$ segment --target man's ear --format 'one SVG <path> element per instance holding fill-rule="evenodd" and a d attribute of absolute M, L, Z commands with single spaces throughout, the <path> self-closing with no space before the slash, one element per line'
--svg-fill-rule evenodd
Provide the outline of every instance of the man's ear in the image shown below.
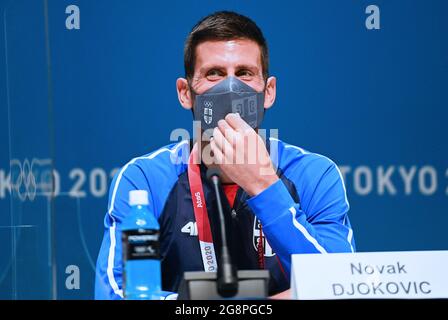
<path fill-rule="evenodd" d="M 192 109 L 193 103 L 193 101 L 189 85 L 187 79 L 183 78 L 178 78 L 176 81 L 176 87 L 179 101 L 183 108 L 187 109 L 188 110 Z"/>
<path fill-rule="evenodd" d="M 276 96 L 276 78 L 274 77 L 269 77 L 267 80 L 265 89 L 264 108 L 267 109 L 268 109 L 274 104 Z"/>

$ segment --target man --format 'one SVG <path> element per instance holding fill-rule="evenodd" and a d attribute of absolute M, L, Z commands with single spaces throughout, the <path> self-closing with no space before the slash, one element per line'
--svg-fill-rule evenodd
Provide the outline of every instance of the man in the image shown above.
<path fill-rule="evenodd" d="M 186 109 L 193 109 L 195 118 L 207 127 L 211 138 L 198 139 L 194 144 L 187 141 L 169 145 L 147 155 L 133 159 L 122 168 L 113 180 L 110 191 L 108 211 L 105 218 L 105 233 L 98 259 L 95 297 L 101 299 L 118 299 L 123 297 L 120 224 L 129 212 L 128 195 L 130 190 L 140 189 L 148 191 L 151 211 L 159 221 L 161 230 L 162 288 L 176 293 L 184 271 L 216 271 L 216 254 L 211 250 L 204 250 L 204 243 L 220 249 L 221 239 L 214 191 L 206 176 L 207 168 L 216 167 L 221 171 L 222 191 L 226 213 L 227 236 L 233 261 L 239 269 L 269 269 L 271 277 L 269 288 L 270 295 L 283 292 L 289 288 L 292 253 L 354 252 L 355 247 L 352 230 L 347 214 L 349 207 L 342 177 L 336 165 L 329 159 L 275 139 L 269 139 L 265 144 L 257 133 L 264 112 L 274 104 L 276 93 L 276 79 L 268 75 L 268 47 L 260 30 L 250 18 L 231 12 L 217 12 L 201 20 L 190 32 L 185 45 L 184 58 L 186 77 L 176 81 L 179 103 Z M 200 206 L 205 215 L 197 215 Z M 238 102 L 245 100 L 248 106 Z"/>

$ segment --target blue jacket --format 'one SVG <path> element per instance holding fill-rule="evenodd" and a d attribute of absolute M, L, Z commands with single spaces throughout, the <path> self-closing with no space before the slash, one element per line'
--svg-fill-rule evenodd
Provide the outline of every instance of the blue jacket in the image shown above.
<path fill-rule="evenodd" d="M 226 215 L 227 237 L 233 261 L 239 269 L 259 269 L 257 247 L 260 221 L 266 241 L 264 247 L 265 267 L 270 271 L 271 279 L 268 290 L 273 294 L 289 288 L 290 280 L 291 254 L 308 253 L 354 252 L 355 246 L 352 229 L 347 214 L 349 207 L 344 184 L 339 169 L 330 159 L 272 138 L 267 143 L 271 158 L 281 179 L 256 196 L 250 198 L 240 187 L 232 209 L 225 200 L 225 211 L 235 210 L 232 215 Z M 122 285 L 122 252 L 120 227 L 123 220 L 130 211 L 128 200 L 129 191 L 138 189 L 149 191 L 150 210 L 158 220 L 161 228 L 162 288 L 167 291 L 176 292 L 185 271 L 204 271 L 203 267 L 187 173 L 187 166 L 191 146 L 187 140 L 158 149 L 150 154 L 135 158 L 122 167 L 114 178 L 110 188 L 108 210 L 104 219 L 105 232 L 98 258 L 96 270 L 95 299 L 119 299 L 123 298 Z M 212 187 L 205 178 L 206 168 L 201 165 L 204 193 L 210 221 L 215 248 L 220 248 L 220 240 L 218 217 L 214 209 L 216 200 Z"/>

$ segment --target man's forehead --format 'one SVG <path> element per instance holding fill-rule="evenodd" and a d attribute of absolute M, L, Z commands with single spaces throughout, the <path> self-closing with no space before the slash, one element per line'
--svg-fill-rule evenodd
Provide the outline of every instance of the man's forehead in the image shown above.
<path fill-rule="evenodd" d="M 203 68 L 207 66 L 230 66 L 228 65 L 237 66 L 243 65 L 257 67 L 261 67 L 261 53 L 259 45 L 254 41 L 247 39 L 232 39 L 234 40 L 214 41 L 206 41 L 199 44 L 196 48 L 196 68 Z"/>

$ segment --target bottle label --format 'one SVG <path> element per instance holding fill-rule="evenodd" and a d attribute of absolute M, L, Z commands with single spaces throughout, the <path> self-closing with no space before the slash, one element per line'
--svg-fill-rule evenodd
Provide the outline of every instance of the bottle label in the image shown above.
<path fill-rule="evenodd" d="M 157 259 L 160 259 L 160 253 L 159 236 L 160 232 L 157 230 L 153 230 L 140 229 L 136 230 L 128 230 L 122 232 L 123 250 L 125 260 Z"/>

